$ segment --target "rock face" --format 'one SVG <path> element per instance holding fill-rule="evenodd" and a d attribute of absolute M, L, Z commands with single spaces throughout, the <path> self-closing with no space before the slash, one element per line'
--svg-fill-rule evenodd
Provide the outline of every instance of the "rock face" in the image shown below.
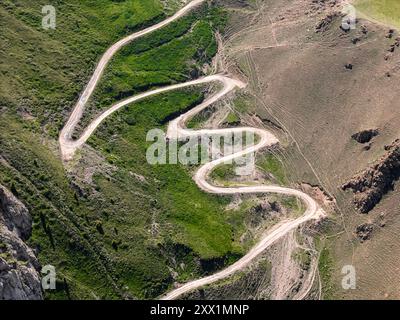
<path fill-rule="evenodd" d="M 24 205 L 7 189 L 0 185 L 0 300 L 36 300 L 43 299 L 39 274 L 37 270 L 39 269 L 39 264 L 33 252 L 23 241 L 30 237 L 32 221 L 28 211 Z"/>
<path fill-rule="evenodd" d="M 386 154 L 375 164 L 361 173 L 354 177 L 347 183 L 342 186 L 343 190 L 351 189 L 356 193 L 354 201 L 358 209 L 363 213 L 367 213 L 375 207 L 375 206 L 388 191 L 393 188 L 393 184 L 400 176 L 400 140 L 396 140 L 392 145 L 386 147 Z"/>

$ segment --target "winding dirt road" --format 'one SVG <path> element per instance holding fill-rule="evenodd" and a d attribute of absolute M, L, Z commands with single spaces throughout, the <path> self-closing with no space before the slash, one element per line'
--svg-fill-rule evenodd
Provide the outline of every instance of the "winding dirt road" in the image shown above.
<path fill-rule="evenodd" d="M 65 126 L 60 133 L 59 141 L 62 156 L 65 161 L 71 160 L 76 152 L 95 131 L 100 124 L 110 115 L 125 106 L 153 95 L 174 90 L 196 85 L 217 82 L 222 83 L 222 89 L 199 105 L 169 123 L 167 137 L 172 138 L 183 138 L 193 136 L 222 134 L 236 132 L 252 132 L 260 137 L 260 142 L 243 150 L 210 162 L 200 167 L 193 178 L 201 189 L 208 193 L 229 195 L 233 194 L 256 193 L 274 193 L 295 196 L 302 200 L 307 208 L 303 215 L 296 219 L 282 221 L 267 232 L 261 239 L 248 253 L 235 263 L 223 270 L 212 275 L 186 283 L 180 287 L 171 291 L 161 298 L 165 300 L 174 299 L 189 291 L 217 281 L 227 277 L 249 265 L 254 259 L 275 242 L 294 229 L 308 221 L 320 219 L 325 213 L 310 196 L 298 190 L 277 186 L 268 185 L 232 187 L 227 188 L 214 186 L 207 182 L 210 172 L 217 166 L 229 160 L 233 160 L 279 143 L 278 139 L 270 132 L 262 129 L 249 127 L 203 130 L 192 131 L 185 128 L 185 123 L 195 115 L 212 104 L 221 99 L 229 93 L 238 88 L 242 88 L 246 86 L 243 82 L 223 75 L 213 75 L 188 82 L 169 86 L 137 95 L 117 103 L 104 112 L 89 124 L 79 139 L 73 140 L 72 135 L 84 112 L 84 108 L 95 88 L 107 64 L 115 53 L 123 46 L 140 37 L 159 29 L 177 19 L 205 1 L 206 0 L 194 0 L 171 17 L 156 25 L 126 37 L 109 48 L 100 61 L 93 75 L 81 96 Z"/>
<path fill-rule="evenodd" d="M 83 114 L 85 106 L 87 103 L 104 71 L 105 68 L 114 55 L 124 46 L 137 39 L 160 29 L 185 15 L 193 9 L 203 3 L 206 0 L 193 0 L 188 4 L 172 16 L 155 25 L 138 32 L 132 34 L 122 39 L 110 47 L 101 58 L 89 82 L 81 95 L 70 116 L 67 122 L 61 131 L 59 138 L 59 142 L 63 159 L 66 160 L 71 160 L 76 150 L 82 146 L 94 131 L 98 125 L 91 131 L 89 130 L 82 135 L 81 138 L 76 141 L 72 141 L 72 135 L 76 126 L 79 122 Z M 100 122 L 109 115 L 114 111 L 112 111 L 103 117 Z M 128 104 L 141 99 L 137 99 L 126 103 Z M 127 104 L 125 104 L 114 110 L 115 111 Z M 164 92 L 162 91 L 152 93 L 154 94 Z M 153 94 L 151 94 L 142 97 L 144 98 Z"/>

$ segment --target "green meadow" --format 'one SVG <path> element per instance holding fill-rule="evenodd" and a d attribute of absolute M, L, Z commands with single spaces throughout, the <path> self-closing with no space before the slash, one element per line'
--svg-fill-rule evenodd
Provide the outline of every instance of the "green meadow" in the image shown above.
<path fill-rule="evenodd" d="M 0 183 L 10 189 L 29 209 L 34 221 L 33 232 L 29 245 L 36 250 L 40 263 L 55 265 L 57 273 L 57 291 L 46 292 L 46 299 L 155 298 L 166 291 L 174 282 L 170 270 L 176 271 L 176 280 L 182 281 L 210 273 L 235 260 L 243 254 L 243 248 L 238 242 L 243 225 L 239 223 L 231 224 L 232 217 L 223 210 L 230 199 L 206 194 L 199 190 L 192 179 L 194 167 L 178 165 L 148 165 L 145 156 L 147 147 L 146 136 L 149 129 L 165 129 L 167 120 L 203 100 L 202 87 L 160 95 L 127 107 L 105 121 L 88 143 L 104 160 L 101 167 L 83 150 L 78 157 L 76 170 L 92 167 L 96 169 L 90 181 L 83 181 L 76 171 L 67 171 L 59 159 L 57 136 L 100 57 L 110 45 L 125 35 L 160 21 L 173 12 L 158 0 L 96 1 L 57 1 L 57 30 L 41 29 L 41 8 L 47 1 L 5 0 L 0 3 L 1 42 L 0 55 Z M 201 76 L 203 67 L 216 53 L 215 31 L 224 27 L 226 15 L 219 7 L 206 7 L 199 9 L 171 25 L 129 45 L 118 53 L 108 67 L 85 114 L 84 123 L 90 120 L 94 114 L 127 96 L 156 87 L 184 81 Z"/>
<path fill-rule="evenodd" d="M 361 14 L 387 25 L 395 27 L 400 29 L 400 2 L 397 0 L 359 0 L 355 2 L 356 8 Z"/>

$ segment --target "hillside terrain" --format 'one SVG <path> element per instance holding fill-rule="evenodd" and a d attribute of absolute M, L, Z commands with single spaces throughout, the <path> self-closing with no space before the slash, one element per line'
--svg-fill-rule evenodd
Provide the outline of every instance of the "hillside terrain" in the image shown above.
<path fill-rule="evenodd" d="M 252 80 L 254 105 L 247 111 L 254 115 L 250 119 L 275 132 L 286 145 L 278 157 L 283 161 L 289 183 L 295 184 L 302 182 L 320 187 L 336 201 L 336 213 L 330 217 L 329 240 L 325 239 L 320 272 L 324 298 L 399 298 L 399 278 L 396 273 L 400 252 L 396 237 L 398 233 L 399 197 L 398 170 L 399 158 L 394 145 L 399 137 L 398 81 L 399 69 L 398 31 L 391 29 L 398 18 L 395 1 L 356 1 L 356 8 L 360 8 L 360 15 L 355 30 L 347 31 L 341 30 L 342 20 L 340 1 L 317 1 L 295 0 L 283 2 L 270 0 L 238 10 L 226 38 L 225 53 L 227 60 L 233 59 L 244 74 Z M 346 265 L 354 265 L 357 272 L 357 290 L 346 290 L 341 289 L 342 269 Z M 342 186 L 364 174 L 365 195 L 342 190 Z M 369 12 L 378 20 L 384 15 L 392 20 L 369 21 L 362 18 L 364 12 Z M 371 204 L 363 207 L 363 195 Z"/>
<path fill-rule="evenodd" d="M 396 236 L 399 231 L 399 128 L 400 112 L 397 106 L 400 57 L 399 9 L 397 1 L 358 0 L 353 2 L 359 15 L 355 30 L 342 30 L 341 0 L 299 0 L 227 1 L 217 0 L 205 2 L 174 22 L 123 47 L 108 64 L 74 133 L 76 139 L 91 121 L 115 103 L 136 94 L 218 73 L 228 74 L 247 82 L 247 86 L 199 113 L 187 123 L 190 129 L 232 128 L 243 126 L 266 129 L 279 138 L 280 144 L 257 154 L 256 169 L 251 175 L 238 176 L 233 165 L 219 165 L 208 177 L 209 182 L 220 187 L 265 185 L 292 188 L 310 196 L 329 214 L 327 219 L 302 225 L 286 234 L 241 271 L 219 281 L 184 294 L 185 299 L 287 299 L 400 298 L 400 279 L 397 274 L 400 251 Z M 57 29 L 44 31 L 41 26 L 43 1 L 7 0 L 0 3 L 0 226 L 0 280 L 16 288 L 12 293 L 0 289 L 0 298 L 57 299 L 155 299 L 181 284 L 221 271 L 239 261 L 265 234 L 287 220 L 300 218 L 306 209 L 305 203 L 292 196 L 265 194 L 217 195 L 203 192 L 192 178 L 200 167 L 193 165 L 151 165 L 146 161 L 147 131 L 156 128 L 167 130 L 168 122 L 206 101 L 219 87 L 204 85 L 176 90 L 151 97 L 129 105 L 108 117 L 70 161 L 63 161 L 57 138 L 103 53 L 114 43 L 128 35 L 163 21 L 185 5 L 185 1 L 137 0 L 57 1 Z M 57 290 L 38 290 L 40 267 L 53 264 L 57 271 Z M 345 290 L 341 288 L 342 268 L 354 264 L 357 274 L 357 290 Z M 22 221 L 10 221 L 10 212 L 18 212 Z"/>
<path fill-rule="evenodd" d="M 165 128 L 166 120 L 199 103 L 208 92 L 203 88 L 182 90 L 158 96 L 136 104 L 108 118 L 72 163 L 62 163 L 57 144 L 57 135 L 102 52 L 111 44 L 121 37 L 162 20 L 176 9 L 176 5 L 154 1 L 103 1 L 102 5 L 92 2 L 61 2 L 58 7 L 58 29 L 45 31 L 41 29 L 41 14 L 36 5 L 27 1 L 1 3 L 3 55 L 7 55 L 7 63 L 2 63 L 1 72 L 3 79 L 1 87 L 2 102 L 0 143 L 1 149 L 0 184 L 12 192 L 26 207 L 32 217 L 32 235 L 27 241 L 42 266 L 52 264 L 57 270 L 57 290 L 44 292 L 47 299 L 119 298 L 155 298 L 172 286 L 174 282 L 182 282 L 218 270 L 242 256 L 255 240 L 257 233 L 248 232 L 245 224 L 258 200 L 254 199 L 227 211 L 231 198 L 208 195 L 199 190 L 192 179 L 193 168 L 181 166 L 149 166 L 145 159 L 147 131 L 156 127 Z M 176 83 L 205 74 L 211 67 L 211 60 L 217 52 L 216 31 L 223 31 L 227 16 L 221 7 L 205 5 L 149 37 L 145 37 L 121 50 L 108 67 L 82 122 L 82 126 L 113 102 L 133 94 L 164 85 Z M 293 200 L 277 197 L 274 201 L 288 203 L 287 213 L 299 210 Z"/>
<path fill-rule="evenodd" d="M 1 158 L 0 183 L 13 192 L 27 207 L 33 217 L 33 229 L 29 244 L 36 250 L 41 265 L 52 264 L 58 269 L 60 291 L 48 293 L 48 298 L 78 298 L 155 297 L 164 291 L 172 282 L 171 270 L 188 261 L 178 274 L 182 279 L 206 272 L 199 261 L 204 261 L 205 268 L 214 268 L 213 259 L 223 264 L 242 252 L 232 239 L 233 232 L 219 208 L 226 203 L 225 199 L 208 196 L 197 190 L 187 168 L 144 168 L 145 132 L 155 126 L 161 126 L 165 117 L 189 106 L 202 99 L 202 91 L 176 92 L 145 101 L 138 107 L 109 120 L 113 127 L 112 133 L 105 126 L 91 143 L 100 147 L 104 154 L 95 153 L 88 149 L 90 160 L 86 159 L 66 171 L 59 155 L 56 140 L 59 131 L 95 64 L 98 56 L 111 44 L 122 36 L 161 20 L 173 10 L 156 1 L 95 2 L 61 2 L 58 8 L 60 13 L 56 30 L 45 31 L 41 29 L 41 13 L 31 1 L 6 2 L 1 3 L 2 43 L 6 45 L 1 53 L 10 58 L 2 64 L 1 107 Z M 223 13 L 217 14 L 212 9 L 205 11 L 201 9 L 151 38 L 145 39 L 136 46 L 128 47 L 114 63 L 122 65 L 123 59 L 140 60 L 141 72 L 126 75 L 133 83 L 140 75 L 141 82 L 136 89 L 181 81 L 210 60 L 216 49 L 212 31 L 223 26 Z M 107 84 L 115 89 L 107 89 L 103 99 L 119 98 L 127 93 L 117 84 L 120 78 L 110 75 Z M 151 55 L 158 55 L 160 62 L 155 68 L 145 63 Z M 121 139 L 103 140 L 106 135 L 120 131 Z M 195 207 L 203 208 L 201 216 Z M 128 144 L 126 138 L 138 144 Z"/>
<path fill-rule="evenodd" d="M 354 2 L 355 6 L 361 16 L 373 21 L 379 23 L 396 28 L 400 28 L 400 19 L 399 15 L 400 7 L 400 3 L 395 0 L 387 0 L 383 1 L 375 0 L 356 0 Z"/>

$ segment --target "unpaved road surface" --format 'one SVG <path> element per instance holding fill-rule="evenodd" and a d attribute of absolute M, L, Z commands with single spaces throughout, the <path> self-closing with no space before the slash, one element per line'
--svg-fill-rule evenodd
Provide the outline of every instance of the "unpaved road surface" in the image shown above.
<path fill-rule="evenodd" d="M 109 48 L 100 61 L 94 73 L 71 114 L 69 119 L 60 134 L 59 140 L 62 157 L 66 161 L 71 160 L 76 152 L 95 131 L 98 126 L 110 115 L 125 106 L 153 95 L 196 85 L 217 82 L 222 83 L 222 88 L 215 94 L 196 107 L 169 123 L 167 137 L 172 138 L 183 138 L 193 136 L 199 136 L 203 134 L 209 136 L 235 132 L 251 132 L 260 137 L 260 142 L 243 150 L 210 162 L 199 168 L 194 177 L 196 184 L 203 190 L 210 193 L 227 195 L 251 193 L 275 193 L 298 197 L 303 201 L 307 208 L 303 215 L 296 219 L 282 221 L 267 232 L 261 239 L 248 253 L 235 263 L 221 271 L 209 276 L 189 282 L 173 290 L 161 298 L 165 300 L 175 299 L 187 292 L 227 277 L 249 265 L 255 258 L 279 239 L 305 222 L 321 218 L 325 213 L 310 196 L 298 190 L 277 186 L 264 186 L 218 187 L 212 185 L 207 182 L 207 178 L 212 170 L 217 166 L 227 161 L 242 157 L 279 143 L 278 139 L 270 132 L 262 129 L 250 127 L 202 130 L 194 131 L 185 129 L 185 123 L 195 115 L 237 88 L 245 88 L 245 84 L 239 80 L 223 75 L 212 75 L 192 81 L 153 90 L 131 97 L 115 104 L 91 122 L 78 140 L 73 140 L 72 135 L 84 112 L 84 108 L 95 88 L 106 66 L 115 53 L 122 47 L 134 40 L 161 28 L 184 15 L 206 0 L 194 0 L 171 17 L 158 24 L 124 38 Z"/>

